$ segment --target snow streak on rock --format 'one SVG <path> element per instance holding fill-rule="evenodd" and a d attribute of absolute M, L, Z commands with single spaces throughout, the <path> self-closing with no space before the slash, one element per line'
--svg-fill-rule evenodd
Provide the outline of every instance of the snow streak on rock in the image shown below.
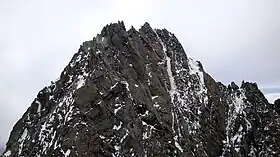
<path fill-rule="evenodd" d="M 225 156 L 225 153 L 231 149 L 233 149 L 237 152 L 241 151 L 240 150 L 242 140 L 244 140 L 245 135 L 251 128 L 251 124 L 247 118 L 246 117 L 246 113 L 244 109 L 246 108 L 246 102 L 245 104 L 246 97 L 243 89 L 239 89 L 230 94 L 228 99 L 229 109 L 227 117 L 228 117 L 227 121 L 226 130 L 226 140 L 223 142 L 225 146 L 222 156 Z M 238 126 L 236 131 L 234 128 L 237 121 L 240 116 L 243 116 L 246 123 L 246 127 L 244 129 L 242 125 Z"/>
<path fill-rule="evenodd" d="M 176 86 L 174 78 L 172 72 L 171 62 L 171 58 L 167 56 L 166 50 L 167 52 L 167 50 L 164 44 L 160 38 L 159 39 L 159 40 L 163 48 L 164 54 L 166 60 L 167 68 L 168 78 L 169 76 L 170 88 L 169 92 L 171 99 L 171 103 L 175 104 L 174 103 L 174 95 L 176 92 Z M 182 152 L 184 151 L 178 142 L 178 134 L 177 136 L 174 128 L 175 122 L 175 116 L 173 112 L 172 113 L 172 129 L 174 134 L 175 134 L 174 138 L 175 146 Z M 173 54 L 171 51 L 171 55 Z"/>

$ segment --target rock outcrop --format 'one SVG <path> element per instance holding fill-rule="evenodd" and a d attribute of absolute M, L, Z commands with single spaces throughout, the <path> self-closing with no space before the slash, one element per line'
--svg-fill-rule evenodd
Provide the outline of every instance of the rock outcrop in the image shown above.
<path fill-rule="evenodd" d="M 39 92 L 37 96 L 20 120 L 16 124 L 11 133 L 3 156 L 16 157 L 21 156 L 28 157 L 39 156 L 43 157 L 58 156 L 81 157 L 126 157 L 135 156 L 139 157 L 162 156 L 203 157 L 241 157 L 280 156 L 280 100 L 270 105 L 255 83 L 243 82 L 240 88 L 234 82 L 227 86 L 215 81 L 210 75 L 205 72 L 200 62 L 195 61 L 187 56 L 182 46 L 176 37 L 165 29 L 152 29 L 147 22 L 138 31 L 134 27 L 127 31 L 122 21 L 105 26 L 101 32 L 90 41 L 84 42 L 60 75 L 59 79 Z"/>

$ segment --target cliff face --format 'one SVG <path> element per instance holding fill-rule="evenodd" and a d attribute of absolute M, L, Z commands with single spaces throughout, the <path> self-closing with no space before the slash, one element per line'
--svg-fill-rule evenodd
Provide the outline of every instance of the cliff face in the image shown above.
<path fill-rule="evenodd" d="M 41 90 L 26 112 L 13 128 L 3 156 L 17 157 L 22 156 L 28 157 L 37 156 L 45 157 L 56 156 L 82 157 L 97 156 L 137 156 L 141 157 L 150 156 L 214 157 L 276 156 L 280 156 L 280 102 L 276 100 L 275 104 L 269 104 L 255 83 L 243 82 L 240 88 L 233 83 L 227 87 L 217 82 L 203 70 L 201 63 L 193 60 L 186 55 L 182 46 L 174 35 L 166 30 L 152 29 L 148 23 L 144 24 L 139 31 L 132 28 L 126 31 L 123 21 L 105 26 L 102 31 L 91 41 L 84 42 L 61 74 L 60 78 L 49 86 Z"/>

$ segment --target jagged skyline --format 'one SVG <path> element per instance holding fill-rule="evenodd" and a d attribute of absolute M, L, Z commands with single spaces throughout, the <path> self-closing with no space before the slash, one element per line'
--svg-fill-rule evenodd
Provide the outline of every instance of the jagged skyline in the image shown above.
<path fill-rule="evenodd" d="M 279 92 L 279 73 L 275 72 L 280 68 L 277 60 L 279 56 L 279 45 L 275 42 L 279 40 L 279 15 L 277 8 L 279 1 L 262 2 L 258 1 L 213 2 L 207 2 L 203 7 L 200 2 L 188 1 L 179 1 L 175 3 L 164 1 L 143 1 L 139 2 L 119 1 L 92 2 L 88 1 L 71 2 L 67 1 L 48 1 L 42 2 L 30 1 L 28 2 L 2 2 L 0 18 L 4 21 L 1 27 L 0 47 L 2 51 L 0 55 L 1 61 L 1 93 L 0 104 L 1 114 L 0 146 L 7 140 L 9 131 L 15 122 L 19 119 L 30 104 L 40 89 L 56 78 L 84 40 L 89 40 L 98 33 L 105 24 L 118 20 L 124 20 L 127 27 L 133 25 L 137 28 L 146 21 L 159 28 L 166 27 L 176 35 L 182 43 L 189 56 L 201 61 L 206 69 L 216 80 L 226 83 L 236 81 L 238 85 L 241 80 L 257 81 L 261 88 L 274 88 L 273 94 Z M 145 8 L 143 12 L 134 10 L 137 2 L 137 8 Z"/>

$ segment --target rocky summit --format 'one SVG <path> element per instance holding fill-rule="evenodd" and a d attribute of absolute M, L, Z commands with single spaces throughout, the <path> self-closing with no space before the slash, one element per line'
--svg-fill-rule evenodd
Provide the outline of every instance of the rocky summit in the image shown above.
<path fill-rule="evenodd" d="M 201 63 L 188 57 L 176 36 L 165 29 L 152 29 L 147 22 L 138 31 L 133 27 L 127 31 L 122 21 L 105 26 L 101 32 L 93 40 L 84 42 L 60 75 L 59 79 L 42 89 L 22 117 L 13 128 L 2 156 L 7 157 L 135 157 L 268 157 L 280 157 L 280 99 L 270 104 L 259 89 L 256 83 L 242 82 L 240 87 L 233 82 L 227 86 L 215 81 L 210 75 L 205 72 Z"/>

